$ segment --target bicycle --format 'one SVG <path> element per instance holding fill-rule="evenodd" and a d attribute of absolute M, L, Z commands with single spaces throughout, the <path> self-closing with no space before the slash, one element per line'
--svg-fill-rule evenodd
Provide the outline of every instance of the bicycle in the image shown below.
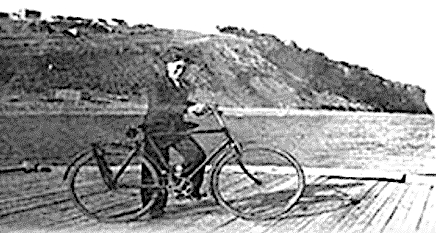
<path fill-rule="evenodd" d="M 281 150 L 263 146 L 253 145 L 243 145 L 237 142 L 231 133 L 222 117 L 223 111 L 219 110 L 217 105 L 209 105 L 208 114 L 213 115 L 220 128 L 203 130 L 197 129 L 176 133 L 188 137 L 204 153 L 203 149 L 192 136 L 198 134 L 223 134 L 227 137 L 206 158 L 203 163 L 188 175 L 184 177 L 177 176 L 176 171 L 165 162 L 159 149 L 152 138 L 170 135 L 158 132 L 146 135 L 138 128 L 130 127 L 125 134 L 132 140 L 124 144 L 120 143 L 92 144 L 90 148 L 78 154 L 74 160 L 67 168 L 64 177 L 69 187 L 71 197 L 76 207 L 90 217 L 105 222 L 122 221 L 122 222 L 138 220 L 146 214 L 149 209 L 155 202 L 156 198 L 166 190 L 168 194 L 179 195 L 189 198 L 192 187 L 190 180 L 201 168 L 209 166 L 211 174 L 209 178 L 210 192 L 217 203 L 233 214 L 247 220 L 263 220 L 276 218 L 290 211 L 302 194 L 305 187 L 305 177 L 299 162 L 289 153 Z M 153 160 L 143 149 L 144 140 L 148 140 L 160 156 L 161 164 Z M 257 189 L 261 189 L 274 192 L 266 195 L 258 194 L 248 190 L 248 185 L 239 185 L 245 179 Z M 79 189 L 90 190 L 90 194 L 79 196 Z M 114 192 L 107 197 L 100 197 L 103 190 Z M 266 211 L 275 204 L 284 204 L 278 209 Z M 82 168 L 85 173 L 83 179 L 77 179 Z M 115 152 L 103 148 L 108 145 L 119 151 Z M 274 191 L 278 187 L 287 187 L 286 191 Z M 132 203 L 116 203 L 136 198 Z M 238 190 L 233 194 L 229 193 L 232 187 Z M 283 183 L 283 177 L 292 180 Z M 148 191 L 148 200 L 145 196 L 144 190 Z M 220 179 L 222 174 L 224 178 L 224 185 Z M 101 178 L 100 185 L 94 181 Z M 96 211 L 91 211 L 92 205 L 96 207 Z M 120 211 L 115 211 L 114 207 L 120 207 Z M 114 198 L 115 193 L 123 196 Z M 129 177 L 124 181 L 119 180 L 124 177 Z M 269 161 L 276 155 L 276 160 Z M 241 196 L 248 193 L 248 197 Z M 120 152 L 120 147 L 125 150 Z M 90 165 L 84 165 L 90 161 Z M 241 207 L 245 203 L 245 208 Z"/>

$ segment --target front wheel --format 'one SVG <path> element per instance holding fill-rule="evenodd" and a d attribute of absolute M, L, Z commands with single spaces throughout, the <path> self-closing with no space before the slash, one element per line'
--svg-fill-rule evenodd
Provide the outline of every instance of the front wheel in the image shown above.
<path fill-rule="evenodd" d="M 265 147 L 253 146 L 244 148 L 241 153 L 234 153 L 226 155 L 216 163 L 211 175 L 211 182 L 212 194 L 217 202 L 227 210 L 239 217 L 249 220 L 263 220 L 275 218 L 288 212 L 295 204 L 303 193 L 305 185 L 305 179 L 303 171 L 296 159 L 291 155 L 282 151 Z"/>
<path fill-rule="evenodd" d="M 149 187 L 158 187 L 160 182 L 158 174 L 152 163 L 142 156 L 135 156 L 126 169 L 119 178 L 114 188 L 108 185 L 108 179 L 104 179 L 102 174 L 97 164 L 97 160 L 94 155 L 95 150 L 89 149 L 82 152 L 82 153 L 68 172 L 66 177 L 71 199 L 77 208 L 84 214 L 101 222 L 124 222 L 133 220 L 137 220 L 147 212 L 155 202 L 156 198 L 160 193 L 158 188 L 154 189 Z M 105 158 L 108 163 L 109 172 L 111 177 L 115 176 L 120 167 L 120 159 L 116 159 L 103 151 L 99 151 L 100 155 Z"/>

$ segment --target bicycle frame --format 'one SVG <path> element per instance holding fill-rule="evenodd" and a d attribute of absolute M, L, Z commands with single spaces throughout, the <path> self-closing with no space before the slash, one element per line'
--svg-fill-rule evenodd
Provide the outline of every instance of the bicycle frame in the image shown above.
<path fill-rule="evenodd" d="M 239 143 L 236 142 L 227 127 L 221 116 L 223 112 L 219 112 L 212 108 L 212 113 L 221 127 L 217 129 L 197 130 L 192 130 L 184 132 L 166 133 L 159 132 L 146 135 L 147 136 L 141 140 L 148 140 L 155 152 L 156 152 L 161 163 L 156 164 L 161 171 L 165 171 L 165 173 L 170 170 L 169 166 L 165 160 L 160 149 L 156 144 L 152 137 L 167 136 L 188 136 L 200 134 L 210 134 L 223 133 L 227 138 L 223 140 L 221 144 L 213 150 L 201 164 L 185 178 L 190 179 L 195 175 L 221 153 L 226 150 L 234 149 L 237 153 L 241 153 L 242 149 Z M 122 162 L 120 170 L 116 173 L 114 177 L 109 177 L 113 174 L 108 174 L 107 161 L 97 153 L 97 149 L 101 149 L 97 143 L 92 144 L 94 154 L 96 158 L 99 169 L 103 177 L 103 179 L 110 189 L 115 188 L 117 181 L 135 156 L 138 156 L 138 152 L 144 144 L 142 141 L 135 141 L 136 147 L 130 151 L 126 159 Z M 245 169 L 242 167 L 245 173 Z"/>
<path fill-rule="evenodd" d="M 221 143 L 221 144 L 212 151 L 203 162 L 185 178 L 190 179 L 195 175 L 203 168 L 211 162 L 215 158 L 220 154 L 227 149 L 227 150 L 234 149 L 237 153 L 241 153 L 242 149 L 240 144 L 235 141 L 224 121 L 222 117 L 223 112 L 218 110 L 215 108 L 210 108 L 211 112 L 214 117 L 217 121 L 221 128 L 216 129 L 198 130 L 197 129 L 184 132 L 168 133 L 164 133 L 158 132 L 147 136 L 147 138 L 156 152 L 157 152 L 162 163 L 160 163 L 165 165 L 164 169 L 169 170 L 168 164 L 164 161 L 163 156 L 161 152 L 154 142 L 152 138 L 154 135 L 155 137 L 162 136 L 174 135 L 179 136 L 190 136 L 200 134 L 213 134 L 222 133 L 227 137 Z"/>
<path fill-rule="evenodd" d="M 162 198 L 187 199 L 200 201 L 203 197 L 212 196 L 218 204 L 236 216 L 248 220 L 265 220 L 281 217 L 293 207 L 303 193 L 305 185 L 305 179 L 303 171 L 296 159 L 289 153 L 273 148 L 256 145 L 242 147 L 234 138 L 218 112 L 213 107 L 212 112 L 221 127 L 206 130 L 196 129 L 183 132 L 169 133 L 156 132 L 147 134 L 147 129 L 143 126 L 136 128 L 128 127 L 125 134 L 128 138 L 128 142 L 102 142 L 91 144 L 92 146 L 78 154 L 65 173 L 70 194 L 73 204 L 88 216 L 104 222 L 127 222 L 138 220 L 148 213 L 153 217 L 153 209 L 158 206 L 162 208 L 168 203 L 161 202 Z M 201 146 L 193 139 L 192 135 L 210 134 L 221 133 L 227 137 L 207 155 L 203 152 L 201 157 L 203 161 L 189 172 L 184 171 L 180 175 L 177 166 L 172 166 L 166 153 L 167 145 L 156 145 L 159 139 L 154 137 L 177 136 L 181 139 L 187 136 L 197 150 L 202 150 Z M 227 191 L 221 189 L 226 185 L 220 184 L 222 179 L 228 180 L 229 176 L 236 175 L 238 180 L 245 180 L 249 178 L 248 185 L 261 185 L 265 182 L 271 182 L 270 177 L 263 181 L 261 173 L 269 173 L 271 167 L 276 165 L 288 169 L 295 174 L 282 174 L 298 180 L 279 184 L 283 191 L 274 189 L 267 195 L 272 198 L 268 201 L 263 194 L 248 192 L 249 196 L 241 198 L 237 193 L 228 199 L 225 195 Z M 108 205 L 105 203 L 91 203 L 83 198 L 105 193 L 110 190 L 110 202 L 113 194 L 122 194 L 115 199 L 125 199 L 136 206 L 123 202 Z M 103 187 L 85 181 L 84 190 L 90 194 L 79 194 L 80 184 L 85 178 L 92 181 L 96 178 L 103 181 Z M 203 184 L 192 180 L 195 175 L 200 175 L 210 183 L 208 190 L 201 190 Z M 112 213 L 105 210 L 110 210 L 113 206 L 122 207 L 129 207 L 125 211 Z M 277 157 L 287 164 L 265 161 L 265 158 Z M 249 209 L 232 206 L 234 203 L 242 200 Z M 278 211 L 276 205 L 272 205 L 272 201 L 284 204 Z M 179 139 L 168 138 L 172 143 L 170 147 L 177 143 Z M 82 168 L 85 174 L 84 178 L 77 178 Z M 210 167 L 206 165 L 211 165 L 208 174 L 203 174 L 205 169 Z M 290 195 L 285 200 L 281 195 L 285 193 Z M 255 205 L 245 202 L 252 199 Z M 273 213 L 266 210 L 273 206 Z M 268 169 L 264 171 L 262 165 L 267 165 Z M 268 153 L 266 157 L 262 156 L 264 152 Z M 93 191 L 89 188 L 100 188 Z M 138 160 L 132 160 L 136 155 Z M 153 149 L 157 154 L 152 153 Z"/>
<path fill-rule="evenodd" d="M 199 130 L 194 130 L 187 132 L 179 133 L 175 133 L 169 134 L 171 135 L 184 136 L 188 136 L 202 134 L 212 134 L 223 133 L 228 137 L 222 141 L 220 145 L 213 150 L 201 164 L 186 177 L 187 179 L 191 179 L 198 171 L 207 165 L 215 158 L 220 154 L 227 149 L 228 150 L 231 148 L 237 150 L 238 147 L 230 133 L 226 127 L 224 127 L 219 129 Z M 160 136 L 169 135 L 168 133 L 155 133 L 157 134 L 152 134 L 152 136 Z M 163 157 L 159 149 L 159 158 L 163 161 Z M 165 161 L 165 168 L 165 169 L 169 169 Z"/>

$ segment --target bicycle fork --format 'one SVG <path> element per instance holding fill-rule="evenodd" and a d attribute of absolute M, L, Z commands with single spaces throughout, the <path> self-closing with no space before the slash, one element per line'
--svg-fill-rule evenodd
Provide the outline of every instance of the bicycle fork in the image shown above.
<path fill-rule="evenodd" d="M 249 171 L 245 168 L 240 159 L 242 156 L 242 147 L 239 143 L 235 142 L 233 143 L 233 147 L 236 152 L 237 160 L 237 164 L 240 166 L 244 173 L 258 185 L 262 185 L 262 181 L 261 181 L 253 176 L 253 175 L 249 173 Z"/>
<path fill-rule="evenodd" d="M 101 152 L 101 148 L 96 144 L 92 144 L 92 146 L 93 154 L 97 161 L 97 164 L 98 166 L 104 182 L 110 190 L 114 190 L 116 188 L 115 185 L 112 175 L 113 175 L 109 168 L 108 163 L 98 152 L 100 150 Z"/>

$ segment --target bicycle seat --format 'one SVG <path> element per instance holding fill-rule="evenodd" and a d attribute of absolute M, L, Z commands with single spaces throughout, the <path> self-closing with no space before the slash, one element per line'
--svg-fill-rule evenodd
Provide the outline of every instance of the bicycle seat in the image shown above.
<path fill-rule="evenodd" d="M 183 124 L 178 125 L 177 128 L 178 131 L 182 131 L 182 132 L 190 130 L 198 127 L 199 125 L 199 124 L 192 122 L 183 122 Z"/>

